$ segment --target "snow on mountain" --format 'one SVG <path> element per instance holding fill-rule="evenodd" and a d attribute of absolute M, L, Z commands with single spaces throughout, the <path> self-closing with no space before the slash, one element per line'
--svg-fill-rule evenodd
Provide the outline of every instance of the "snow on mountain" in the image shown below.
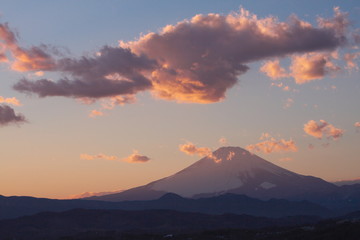
<path fill-rule="evenodd" d="M 172 192 L 184 197 L 193 198 L 217 196 L 226 193 L 244 194 L 249 196 L 263 199 L 280 198 L 300 199 L 306 195 L 320 194 L 334 191 L 337 187 L 334 185 L 316 177 L 300 175 L 275 165 L 239 147 L 222 147 L 215 151 L 211 157 L 205 157 L 179 172 L 175 174 L 140 187 L 127 190 L 121 193 L 91 198 L 92 199 L 112 201 L 133 200 L 146 200 L 155 199 L 168 192 Z"/>

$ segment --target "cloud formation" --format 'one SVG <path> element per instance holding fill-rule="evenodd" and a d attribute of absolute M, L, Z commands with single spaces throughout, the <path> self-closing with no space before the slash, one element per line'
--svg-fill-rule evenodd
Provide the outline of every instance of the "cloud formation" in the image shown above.
<path fill-rule="evenodd" d="M 0 103 L 4 103 L 11 104 L 15 106 L 20 106 L 22 105 L 19 100 L 15 97 L 9 98 L 5 98 L 1 96 L 0 97 Z"/>
<path fill-rule="evenodd" d="M 221 161 L 221 159 L 217 159 L 215 155 L 213 155 L 212 151 L 210 148 L 206 147 L 198 147 L 194 144 L 190 142 L 185 143 L 187 144 L 183 144 L 179 145 L 179 150 L 189 155 L 197 155 L 201 157 L 207 157 L 213 159 L 216 163 Z"/>
<path fill-rule="evenodd" d="M 0 41 L 2 48 L 0 55 L 0 62 L 10 62 L 12 70 L 23 72 L 28 71 L 49 70 L 53 70 L 56 64 L 55 61 L 49 52 L 51 51 L 46 45 L 34 46 L 27 48 L 23 48 L 18 45 L 18 41 L 13 31 L 11 31 L 7 23 L 3 24 L 0 24 Z M 8 50 L 11 54 L 13 59 L 9 59 L 6 54 Z"/>
<path fill-rule="evenodd" d="M 105 114 L 103 112 L 96 110 L 92 110 L 89 115 L 89 117 L 95 118 L 96 117 L 102 116 Z"/>
<path fill-rule="evenodd" d="M 142 91 L 150 91 L 158 98 L 180 102 L 203 103 L 209 103 L 221 101 L 226 97 L 226 92 L 237 83 L 239 76 L 248 70 L 248 64 L 256 61 L 299 54 L 308 54 L 319 51 L 332 51 L 345 45 L 348 38 L 348 22 L 346 14 L 335 8 L 335 16 L 330 19 L 318 19 L 318 26 L 314 26 L 292 15 L 287 22 L 281 22 L 274 17 L 260 18 L 243 9 L 239 12 L 226 15 L 213 14 L 197 15 L 189 20 L 185 20 L 173 25 L 165 26 L 160 33 L 149 33 L 132 42 L 121 42 L 119 47 L 104 47 L 93 57 L 83 57 L 79 59 L 67 58 L 55 61 L 39 49 L 32 48 L 35 56 L 30 59 L 37 64 L 29 64 L 22 69 L 58 71 L 67 77 L 54 81 L 45 78 L 35 81 L 21 79 L 13 88 L 21 92 L 35 94 L 40 97 L 57 96 L 98 99 L 123 96 L 132 96 Z M 323 57 L 319 59 L 311 55 L 304 57 L 296 57 L 292 69 L 296 74 L 297 82 L 305 82 L 321 75 L 321 69 L 327 66 Z M 263 71 L 268 72 L 274 78 L 285 74 L 276 61 L 263 67 Z M 5 42 L 14 43 L 11 32 L 6 25 L 2 25 L 4 30 L 2 35 Z M 313 63 L 307 68 L 302 67 L 304 60 Z"/>
<path fill-rule="evenodd" d="M 131 163 L 144 163 L 149 161 L 150 159 L 150 158 L 144 155 L 140 155 L 137 150 L 134 150 L 132 154 L 127 157 L 122 159 L 123 161 Z"/>
<path fill-rule="evenodd" d="M 146 69 L 151 69 L 155 62 L 144 56 L 138 56 L 132 53 L 129 49 L 108 47 L 106 46 L 99 51 L 98 54 L 92 57 L 84 57 L 78 60 L 67 58 L 58 61 L 57 69 L 62 72 L 69 74 L 72 78 L 64 78 L 55 82 L 47 79 L 43 79 L 33 82 L 24 78 L 14 85 L 14 89 L 20 92 L 27 93 L 34 93 L 41 97 L 56 96 L 60 96 L 76 98 L 86 98 L 95 99 L 107 97 L 114 97 L 118 95 L 133 95 L 140 91 L 151 88 L 151 82 L 140 72 Z"/>
<path fill-rule="evenodd" d="M 311 120 L 304 124 L 304 131 L 309 135 L 319 139 L 322 139 L 323 136 L 329 139 L 337 140 L 338 139 L 343 136 L 344 131 L 343 129 L 337 128 L 331 124 L 330 124 L 324 120 L 320 120 L 319 122 L 313 121 L 315 120 Z"/>
<path fill-rule="evenodd" d="M 355 122 L 354 125 L 357 131 L 360 131 L 360 122 Z"/>
<path fill-rule="evenodd" d="M 264 63 L 262 67 L 260 69 L 261 72 L 263 72 L 269 77 L 273 79 L 276 79 L 288 77 L 289 75 L 284 68 L 281 67 L 278 59 L 274 60 L 270 60 Z"/>
<path fill-rule="evenodd" d="M 13 108 L 10 107 L 6 105 L 0 105 L 0 126 L 5 126 L 11 124 L 19 124 L 27 122 L 26 118 L 21 114 L 16 114 Z"/>
<path fill-rule="evenodd" d="M 272 137 L 268 134 L 263 134 L 261 138 L 260 139 L 265 141 L 263 141 L 255 144 L 251 144 L 246 146 L 246 149 L 252 152 L 256 151 L 258 152 L 262 152 L 268 154 L 276 152 L 297 152 L 298 149 L 295 143 L 291 138 L 290 140 L 280 139 L 278 140 Z"/>

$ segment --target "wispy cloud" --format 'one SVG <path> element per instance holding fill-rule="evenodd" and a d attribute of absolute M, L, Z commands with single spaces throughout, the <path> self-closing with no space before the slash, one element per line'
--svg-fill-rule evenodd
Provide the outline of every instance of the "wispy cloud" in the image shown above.
<path fill-rule="evenodd" d="M 124 161 L 130 163 L 144 163 L 149 161 L 150 159 L 150 158 L 144 155 L 140 155 L 137 150 L 134 150 L 132 154 L 125 158 L 120 159 L 119 157 L 111 155 L 102 154 L 102 153 L 94 155 L 86 154 L 80 154 L 80 159 L 87 160 L 92 160 L 99 159 L 113 161 Z"/>
<path fill-rule="evenodd" d="M 344 131 L 343 129 L 337 128 L 324 120 L 320 120 L 319 122 L 313 121 L 315 120 L 311 120 L 304 124 L 304 131 L 309 135 L 319 139 L 322 139 L 323 136 L 329 139 L 337 140 L 338 139 L 343 136 Z"/>
<path fill-rule="evenodd" d="M 360 131 L 360 122 L 355 122 L 354 125 L 357 131 Z"/>
<path fill-rule="evenodd" d="M 0 126 L 5 126 L 11 124 L 19 124 L 27 122 L 26 118 L 21 114 L 19 114 L 15 113 L 14 109 L 9 106 L 5 105 L 0 105 Z"/>
<path fill-rule="evenodd" d="M 272 137 L 268 134 L 263 134 L 261 138 L 259 139 L 263 140 L 265 140 L 255 144 L 251 144 L 246 146 L 246 149 L 252 152 L 256 151 L 258 152 L 262 152 L 268 154 L 276 152 L 296 152 L 298 149 L 295 143 L 291 138 L 290 140 L 280 139 L 278 140 Z"/>
<path fill-rule="evenodd" d="M 80 159 L 87 160 L 103 159 L 104 160 L 114 161 L 118 160 L 118 157 L 117 156 L 113 156 L 100 153 L 101 154 L 92 155 L 86 154 L 82 154 L 80 155 Z"/>

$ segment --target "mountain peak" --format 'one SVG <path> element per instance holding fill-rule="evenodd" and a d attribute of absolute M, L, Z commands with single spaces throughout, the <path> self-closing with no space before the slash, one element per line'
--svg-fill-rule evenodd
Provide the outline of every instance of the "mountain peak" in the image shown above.
<path fill-rule="evenodd" d="M 201 159 L 184 169 L 168 177 L 155 181 L 143 186 L 128 190 L 118 196 L 129 196 L 126 200 L 136 200 L 141 195 L 143 200 L 148 199 L 155 199 L 148 196 L 158 196 L 163 193 L 174 193 L 185 198 L 194 198 L 215 196 L 227 193 L 244 194 L 253 197 L 257 197 L 262 199 L 277 198 L 281 198 L 291 196 L 298 196 L 302 194 L 307 194 L 311 192 L 321 192 L 334 190 L 334 185 L 326 182 L 321 179 L 309 176 L 304 176 L 290 171 L 280 167 L 242 148 L 238 147 L 229 146 L 217 149 L 212 154 Z"/>

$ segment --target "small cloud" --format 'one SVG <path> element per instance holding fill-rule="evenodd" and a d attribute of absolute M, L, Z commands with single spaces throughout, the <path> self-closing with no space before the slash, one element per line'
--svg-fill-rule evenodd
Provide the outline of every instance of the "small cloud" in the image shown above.
<path fill-rule="evenodd" d="M 21 114 L 16 114 L 13 108 L 10 107 L 6 105 L 0 105 L 0 126 L 5 126 L 11 124 L 19 124 L 27 122 L 26 118 Z"/>
<path fill-rule="evenodd" d="M 304 131 L 309 135 L 319 139 L 322 139 L 323 136 L 329 139 L 337 140 L 338 139 L 343 136 L 344 131 L 343 129 L 337 128 L 323 120 L 320 120 L 318 124 L 315 120 L 311 120 L 304 124 Z"/>
<path fill-rule="evenodd" d="M 38 71 L 34 73 L 35 75 L 39 77 L 44 76 L 44 72 L 42 71 Z"/>
<path fill-rule="evenodd" d="M 314 80 L 321 79 L 327 74 L 334 73 L 340 70 L 340 67 L 336 66 L 331 60 L 331 53 L 307 53 L 300 56 L 292 56 L 292 63 L 290 67 L 291 71 L 290 75 L 294 78 L 297 84 L 303 84 Z"/>
<path fill-rule="evenodd" d="M 105 115 L 104 114 L 103 112 L 96 110 L 92 110 L 89 115 L 89 117 L 93 118 L 101 116 Z"/>
<path fill-rule="evenodd" d="M 355 69 L 355 70 L 359 69 L 357 62 L 355 60 L 360 57 L 360 52 L 355 52 L 357 53 L 348 53 L 344 54 L 344 59 L 346 63 L 346 68 L 349 70 Z"/>
<path fill-rule="evenodd" d="M 277 79 L 287 77 L 289 76 L 285 69 L 281 67 L 278 58 L 277 60 L 271 61 L 267 61 L 260 69 L 260 71 L 264 73 L 269 77 L 273 79 Z"/>
<path fill-rule="evenodd" d="M 215 155 L 213 155 L 212 151 L 210 148 L 206 147 L 198 147 L 192 143 L 190 142 L 185 143 L 187 144 L 183 144 L 179 145 L 179 150 L 189 155 L 197 155 L 201 157 L 206 157 L 210 158 L 214 160 L 214 162 L 220 162 L 221 160 L 222 159 L 217 159 Z"/>
<path fill-rule="evenodd" d="M 0 103 L 4 103 L 11 104 L 15 106 L 20 106 L 22 105 L 19 100 L 15 97 L 9 98 L 5 98 L 1 96 L 0 97 Z"/>
<path fill-rule="evenodd" d="M 286 152 L 290 151 L 295 152 L 298 150 L 296 145 L 294 141 L 290 139 L 290 140 L 281 139 L 277 140 L 274 138 L 270 136 L 268 136 L 265 141 L 264 139 L 266 138 L 262 138 L 264 141 L 246 146 L 246 150 L 253 151 L 262 152 L 267 154 L 275 152 Z"/>
<path fill-rule="evenodd" d="M 289 157 L 285 157 L 280 159 L 279 160 L 279 161 L 284 162 L 292 161 L 293 159 Z"/>
<path fill-rule="evenodd" d="M 132 154 L 127 157 L 122 159 L 123 161 L 131 163 L 144 163 L 149 161 L 150 159 L 150 158 L 144 155 L 140 155 L 137 150 L 134 150 Z"/>
<path fill-rule="evenodd" d="M 95 155 L 83 154 L 80 155 L 80 159 L 85 160 L 90 160 L 101 159 L 105 160 L 114 161 L 118 160 L 118 157 L 114 156 L 112 156 L 100 153 L 100 154 Z"/>

